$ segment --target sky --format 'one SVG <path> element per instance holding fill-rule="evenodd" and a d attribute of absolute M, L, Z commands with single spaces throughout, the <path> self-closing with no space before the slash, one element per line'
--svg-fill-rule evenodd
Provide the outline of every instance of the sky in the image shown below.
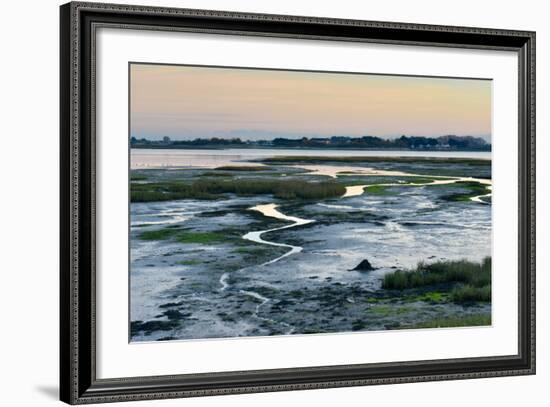
<path fill-rule="evenodd" d="M 481 136 L 490 142 L 492 85 L 490 80 L 314 72 L 166 65 L 130 64 L 130 93 L 131 135 L 138 138 L 159 139 L 165 136 L 175 139 L 193 139 L 199 137 L 217 137 L 251 139 L 346 136 L 358 137 L 368 135 L 391 138 L 402 134 L 433 137 L 448 134 Z"/>

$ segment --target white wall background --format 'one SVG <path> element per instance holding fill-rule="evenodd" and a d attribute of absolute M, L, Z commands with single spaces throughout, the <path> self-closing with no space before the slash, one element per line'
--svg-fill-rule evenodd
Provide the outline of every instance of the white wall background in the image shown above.
<path fill-rule="evenodd" d="M 58 0 L 7 2 L 2 6 L 0 82 L 0 132 L 2 139 L 0 161 L 0 237 L 2 249 L 0 253 L 0 371 L 1 375 L 0 404 L 7 406 L 40 406 L 57 404 L 58 360 L 58 56 Z M 148 402 L 152 406 L 252 406 L 363 404 L 386 406 L 402 405 L 428 407 L 476 405 L 510 406 L 517 405 L 544 406 L 550 393 L 550 352 L 547 346 L 550 330 L 547 319 L 550 297 L 544 291 L 550 282 L 545 273 L 550 261 L 544 250 L 550 243 L 547 229 L 550 225 L 549 214 L 543 209 L 549 204 L 550 192 L 545 176 L 550 170 L 549 161 L 543 159 L 550 151 L 547 134 L 549 122 L 544 114 L 549 107 L 550 82 L 548 78 L 550 51 L 550 34 L 544 2 L 534 0 L 514 1 L 495 1 L 463 0 L 459 2 L 390 0 L 382 2 L 291 0 L 248 1 L 244 0 L 159 0 L 133 1 L 131 3 L 167 6 L 394 21 L 533 30 L 537 31 L 538 177 L 538 302 L 538 376 L 444 382 L 216 397 Z M 125 403 L 129 406 L 147 404 Z"/>

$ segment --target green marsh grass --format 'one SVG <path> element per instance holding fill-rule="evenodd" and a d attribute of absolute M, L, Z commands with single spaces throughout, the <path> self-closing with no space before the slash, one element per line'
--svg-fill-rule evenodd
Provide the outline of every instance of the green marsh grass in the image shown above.
<path fill-rule="evenodd" d="M 256 179 L 202 179 L 189 183 L 173 181 L 169 182 L 160 182 L 131 185 L 131 202 L 140 202 L 161 201 L 181 199 L 216 199 L 224 194 L 231 193 L 243 196 L 248 196 L 266 194 L 271 194 L 280 199 L 321 199 L 342 196 L 346 189 L 344 185 L 333 181 L 310 182 L 303 180 Z"/>
<path fill-rule="evenodd" d="M 257 171 L 269 171 L 273 169 L 267 166 L 244 166 L 228 165 L 226 166 L 222 166 L 214 168 L 214 170 L 231 171 L 245 171 L 243 172 L 250 171 L 252 172 Z"/>
<path fill-rule="evenodd" d="M 459 303 L 473 302 L 478 301 L 483 302 L 487 302 L 491 301 L 491 257 L 486 257 L 482 262 L 478 263 L 465 260 L 451 261 L 439 261 L 434 263 L 428 264 L 422 262 L 417 265 L 416 269 L 407 271 L 400 270 L 390 274 L 385 275 L 382 284 L 383 289 L 401 290 L 431 286 L 446 285 L 452 285 L 450 295 L 451 301 Z"/>
<path fill-rule="evenodd" d="M 469 191 L 463 192 L 455 193 L 443 196 L 442 199 L 448 201 L 457 202 L 461 202 L 470 201 L 470 198 L 481 195 L 486 194 L 490 192 L 485 185 L 477 182 L 467 181 L 462 181 L 454 184 L 448 184 L 451 186 L 458 186 L 466 188 Z"/>
<path fill-rule="evenodd" d="M 484 326 L 490 326 L 492 322 L 490 314 L 475 314 L 461 317 L 455 317 L 435 319 L 406 326 L 405 328 L 433 328 L 456 327 Z"/>
<path fill-rule="evenodd" d="M 459 285 L 453 289 L 450 294 L 450 297 L 453 302 L 463 303 L 466 302 L 491 302 L 491 285 L 485 285 L 481 287 L 477 287 L 470 285 Z"/>
<path fill-rule="evenodd" d="M 202 244 L 217 243 L 227 240 L 228 236 L 223 233 L 217 232 L 191 232 L 183 231 L 175 236 L 176 240 L 180 243 L 198 243 Z"/>
<path fill-rule="evenodd" d="M 386 186 L 378 185 L 373 185 L 365 188 L 365 192 L 369 194 L 378 195 L 386 195 L 389 193 Z"/>

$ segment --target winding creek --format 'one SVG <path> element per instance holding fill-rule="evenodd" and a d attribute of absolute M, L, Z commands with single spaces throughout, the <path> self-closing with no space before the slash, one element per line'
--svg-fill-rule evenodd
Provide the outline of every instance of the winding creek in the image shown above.
<path fill-rule="evenodd" d="M 459 178 L 437 180 L 425 183 L 408 184 L 404 183 L 386 183 L 374 184 L 358 185 L 346 187 L 346 192 L 341 198 L 363 195 L 365 187 L 374 186 L 380 186 L 384 187 L 389 186 L 415 186 L 438 185 L 444 185 L 453 184 L 459 182 L 476 182 L 485 185 L 486 189 L 490 192 L 469 198 L 471 201 L 486 204 L 481 198 L 492 196 L 492 188 L 490 180 L 470 177 L 457 177 Z M 407 174 L 407 176 L 420 177 L 420 175 L 412 174 Z M 449 177 L 441 177 L 445 179 Z M 431 177 L 436 178 L 436 175 Z"/>
<path fill-rule="evenodd" d="M 301 252 L 303 248 L 299 246 L 295 246 L 287 244 L 274 242 L 262 239 L 261 235 L 270 232 L 300 226 L 314 222 L 316 221 L 285 215 L 277 210 L 278 205 L 271 203 L 271 204 L 258 205 L 249 209 L 262 213 L 265 216 L 281 220 L 290 221 L 293 223 L 279 227 L 265 230 L 249 232 L 243 236 L 243 239 L 249 240 L 254 242 L 273 246 L 290 248 L 290 250 L 280 256 L 266 262 L 260 265 L 261 266 L 272 264 L 290 255 Z M 291 334 L 295 329 L 288 324 L 268 318 L 262 317 L 259 315 L 261 307 L 268 303 L 270 299 L 254 291 L 240 290 L 240 293 L 260 301 L 256 307 L 253 315 L 260 320 L 272 323 L 278 323 L 288 328 L 285 334 Z M 220 291 L 225 291 L 229 286 L 229 273 L 226 272 L 221 276 L 220 281 L 221 287 Z"/>
<path fill-rule="evenodd" d="M 249 240 L 258 243 L 281 247 L 286 247 L 290 249 L 288 252 L 274 259 L 264 263 L 261 265 L 266 265 L 274 263 L 286 257 L 295 253 L 299 253 L 303 248 L 302 247 L 268 241 L 261 238 L 262 234 L 279 230 L 305 225 L 316 221 L 314 220 L 308 220 L 286 215 L 277 210 L 278 205 L 274 204 L 266 204 L 264 205 L 258 205 L 249 209 L 258 211 L 265 216 L 281 220 L 289 221 L 294 223 L 276 228 L 260 231 L 249 232 L 243 236 L 243 239 Z"/>
<path fill-rule="evenodd" d="M 249 209 L 258 211 L 265 216 L 281 220 L 290 221 L 294 223 L 276 228 L 258 231 L 249 232 L 243 236 L 243 239 L 249 240 L 254 242 L 273 246 L 290 248 L 290 250 L 277 258 L 270 260 L 260 265 L 260 266 L 269 265 L 295 253 L 298 253 L 304 248 L 287 244 L 268 241 L 261 238 L 261 235 L 266 233 L 303 225 L 314 222 L 314 220 L 308 220 L 285 215 L 277 210 L 278 205 L 274 204 L 264 204 L 255 206 Z M 229 273 L 224 273 L 220 279 L 221 288 L 220 291 L 225 291 L 229 285 L 228 281 Z M 256 298 L 262 300 L 266 298 L 254 292 Z"/>

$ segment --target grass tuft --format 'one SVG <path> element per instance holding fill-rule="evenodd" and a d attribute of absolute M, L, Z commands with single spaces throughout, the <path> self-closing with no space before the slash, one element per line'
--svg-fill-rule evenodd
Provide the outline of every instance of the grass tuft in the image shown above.
<path fill-rule="evenodd" d="M 448 284 L 452 284 L 453 288 L 450 294 L 450 299 L 454 302 L 460 303 L 478 301 L 491 301 L 491 258 L 487 257 L 480 263 L 472 262 L 467 260 L 449 261 L 439 261 L 431 264 L 419 263 L 416 269 L 408 271 L 397 271 L 393 273 L 385 275 L 382 284 L 382 288 L 387 289 L 401 290 L 415 288 Z"/>
<path fill-rule="evenodd" d="M 472 302 L 491 302 L 491 285 L 485 285 L 481 287 L 477 287 L 470 285 L 464 285 L 460 284 L 451 291 L 450 297 L 453 302 L 461 303 Z"/>

